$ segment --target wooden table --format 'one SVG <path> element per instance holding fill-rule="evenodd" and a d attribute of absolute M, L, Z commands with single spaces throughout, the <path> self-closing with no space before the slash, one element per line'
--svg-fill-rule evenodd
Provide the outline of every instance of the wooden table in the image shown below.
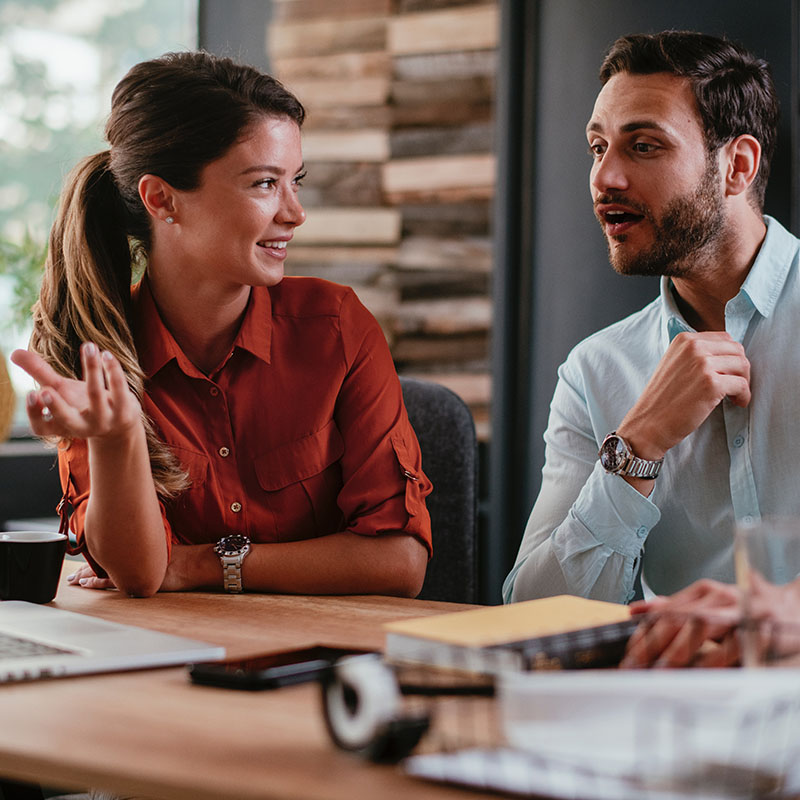
<path fill-rule="evenodd" d="M 325 731 L 317 685 L 302 685 L 258 694 L 190 685 L 184 668 L 169 668 L 0 686 L 0 776 L 67 788 L 92 786 L 123 794 L 178 800 L 259 800 L 281 798 L 324 800 L 446 798 L 475 798 L 479 795 L 406 777 L 398 767 L 371 764 L 334 746 Z M 381 597 L 323 597 L 201 593 L 160 594 L 150 599 L 131 599 L 114 592 L 99 592 L 72 587 L 62 581 L 54 606 L 166 632 L 182 634 L 225 646 L 232 658 L 275 649 L 320 643 L 369 648 L 383 647 L 382 622 L 466 608 L 459 605 Z"/>

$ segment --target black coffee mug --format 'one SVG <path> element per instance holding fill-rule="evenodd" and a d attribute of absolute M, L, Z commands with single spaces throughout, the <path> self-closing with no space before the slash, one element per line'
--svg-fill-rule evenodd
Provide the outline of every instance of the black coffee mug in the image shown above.
<path fill-rule="evenodd" d="M 57 590 L 67 544 L 67 535 L 55 532 L 36 531 L 0 531 L 0 600 L 23 600 L 36 603 L 48 603 L 55 597 Z"/>

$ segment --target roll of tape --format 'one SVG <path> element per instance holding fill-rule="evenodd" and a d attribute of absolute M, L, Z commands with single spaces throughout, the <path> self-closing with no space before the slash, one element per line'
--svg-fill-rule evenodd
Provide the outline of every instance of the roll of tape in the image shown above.
<path fill-rule="evenodd" d="M 343 749 L 358 750 L 365 748 L 399 713 L 401 702 L 400 692 L 394 674 L 381 660 L 379 655 L 369 654 L 344 657 L 336 663 L 332 679 L 325 688 L 325 709 L 333 738 Z"/>
<path fill-rule="evenodd" d="M 323 685 L 323 708 L 326 725 L 334 742 L 343 749 L 356 752 L 375 761 L 397 761 L 410 753 L 429 726 L 428 714 L 404 714 L 401 694 L 394 672 L 383 663 L 381 656 L 372 654 L 344 657 L 337 662 L 331 674 Z"/>

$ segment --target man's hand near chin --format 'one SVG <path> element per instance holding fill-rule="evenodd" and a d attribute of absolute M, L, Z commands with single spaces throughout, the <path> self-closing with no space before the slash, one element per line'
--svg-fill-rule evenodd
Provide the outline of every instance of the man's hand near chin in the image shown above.
<path fill-rule="evenodd" d="M 750 365 L 741 345 L 724 332 L 687 333 L 680 333 L 674 338 L 638 400 L 615 431 L 628 442 L 637 457 L 649 460 L 659 460 L 670 449 L 696 430 L 726 396 L 737 406 L 746 407 L 750 401 Z M 646 497 L 652 491 L 653 482 L 627 476 L 626 480 Z"/>

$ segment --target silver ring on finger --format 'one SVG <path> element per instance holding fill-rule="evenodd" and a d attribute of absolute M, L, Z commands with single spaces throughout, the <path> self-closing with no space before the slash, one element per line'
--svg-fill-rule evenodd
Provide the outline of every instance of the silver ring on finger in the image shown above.
<path fill-rule="evenodd" d="M 41 413 L 41 417 L 43 421 L 47 422 L 51 422 L 53 419 L 53 415 L 48 406 L 43 406 Z"/>

